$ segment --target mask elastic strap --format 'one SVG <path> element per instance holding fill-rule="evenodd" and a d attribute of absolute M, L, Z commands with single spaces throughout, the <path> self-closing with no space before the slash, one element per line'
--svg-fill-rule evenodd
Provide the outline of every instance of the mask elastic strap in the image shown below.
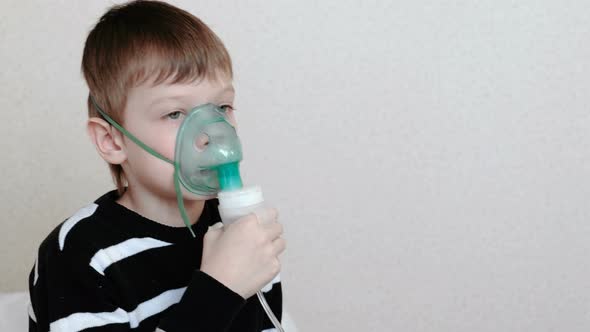
<path fill-rule="evenodd" d="M 103 111 L 98 105 L 92 95 L 89 96 L 94 106 L 97 110 L 107 121 L 121 132 L 136 144 L 152 155 L 164 161 L 174 165 L 174 161 L 170 160 L 148 146 L 146 145 L 133 135 L 121 126 Z"/>
<path fill-rule="evenodd" d="M 178 174 L 179 170 L 179 165 L 175 163 L 174 166 L 174 184 L 176 193 L 177 201 L 178 206 L 183 220 L 186 226 L 189 230 L 192 236 L 196 238 L 196 236 L 191 227 L 191 225 L 188 217 L 185 210 L 184 206 L 183 197 L 180 186 L 180 182 Z"/>
<path fill-rule="evenodd" d="M 163 156 L 142 142 L 137 138 L 121 126 L 103 111 L 98 105 L 92 95 L 89 96 L 94 106 L 97 110 L 107 121 L 121 132 L 136 144 L 142 148 L 147 152 L 160 159 L 173 165 L 174 167 L 174 184 L 177 198 L 177 202 L 183 221 L 193 237 L 197 237 L 193 231 L 188 217 L 185 210 L 184 205 L 182 192 L 180 187 L 179 170 L 180 167 L 179 164 Z"/>

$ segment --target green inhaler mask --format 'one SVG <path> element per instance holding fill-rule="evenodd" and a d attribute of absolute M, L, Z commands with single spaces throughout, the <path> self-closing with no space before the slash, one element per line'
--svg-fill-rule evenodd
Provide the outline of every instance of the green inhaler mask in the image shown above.
<path fill-rule="evenodd" d="M 182 123 L 177 134 L 175 154 L 175 163 L 178 168 L 178 177 L 181 184 L 188 190 L 196 195 L 205 196 L 215 195 L 221 190 L 230 190 L 242 187 L 239 169 L 239 162 L 243 159 L 241 144 L 234 127 L 230 124 L 221 108 L 211 104 L 205 104 L 192 109 Z"/>
<path fill-rule="evenodd" d="M 131 140 L 150 154 L 174 166 L 174 183 L 179 209 L 186 225 L 194 237 L 184 206 L 181 185 L 189 192 L 198 196 L 209 197 L 217 195 L 221 190 L 227 191 L 242 188 L 242 182 L 239 170 L 239 163 L 242 159 L 242 149 L 240 140 L 234 127 L 228 120 L 223 109 L 213 104 L 206 104 L 195 107 L 185 117 L 177 133 L 174 160 L 168 159 L 139 140 L 105 113 L 91 96 L 91 100 L 94 106 L 104 119 L 120 131 Z"/>

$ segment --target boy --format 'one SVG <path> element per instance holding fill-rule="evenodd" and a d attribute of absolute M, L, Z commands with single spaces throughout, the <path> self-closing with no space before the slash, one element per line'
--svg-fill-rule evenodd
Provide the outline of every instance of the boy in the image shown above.
<path fill-rule="evenodd" d="M 178 208 L 173 181 L 173 166 L 151 155 L 106 121 L 97 110 L 98 106 L 125 129 L 164 157 L 174 160 L 176 133 L 185 115 L 197 105 L 212 103 L 222 108 L 233 123 L 233 96 L 231 60 L 223 44 L 213 32 L 196 17 L 171 5 L 154 1 L 134 1 L 123 5 L 115 6 L 102 16 L 87 38 L 82 61 L 82 70 L 89 88 L 87 131 L 100 156 L 109 164 L 117 189 L 104 195 L 80 210 L 57 227 L 41 244 L 37 259 L 29 277 L 31 304 L 29 308 L 29 331 L 239 331 L 265 331 L 273 327 L 254 294 L 266 285 L 264 294 L 273 312 L 281 319 L 282 295 L 280 281 L 276 277 L 281 269 L 278 257 L 285 249 L 281 226 L 277 221 L 276 209 L 267 209 L 224 227 L 210 227 L 220 220 L 216 199 L 183 194 L 184 203 L 195 237 L 186 228 Z"/>

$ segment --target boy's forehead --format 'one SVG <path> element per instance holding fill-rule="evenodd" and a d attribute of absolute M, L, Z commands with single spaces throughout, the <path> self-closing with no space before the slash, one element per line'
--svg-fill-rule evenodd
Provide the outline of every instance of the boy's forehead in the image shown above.
<path fill-rule="evenodd" d="M 140 96 L 143 100 L 147 99 L 151 100 L 170 97 L 194 96 L 211 97 L 209 98 L 217 97 L 221 95 L 234 94 L 233 81 L 226 77 L 218 77 L 216 78 L 204 78 L 190 82 L 181 82 L 175 83 L 169 80 L 159 83 L 155 83 L 152 81 L 147 81 L 132 88 L 129 92 L 129 98 L 136 96 Z"/>

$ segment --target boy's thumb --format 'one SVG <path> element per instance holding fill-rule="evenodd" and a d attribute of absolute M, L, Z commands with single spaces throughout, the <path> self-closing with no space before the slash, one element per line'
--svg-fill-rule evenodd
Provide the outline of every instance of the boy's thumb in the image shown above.
<path fill-rule="evenodd" d="M 217 222 L 217 223 L 213 225 L 208 227 L 208 231 L 206 232 L 216 233 L 220 233 L 216 231 L 220 230 L 219 231 L 223 229 L 223 223 L 219 222 Z"/>

